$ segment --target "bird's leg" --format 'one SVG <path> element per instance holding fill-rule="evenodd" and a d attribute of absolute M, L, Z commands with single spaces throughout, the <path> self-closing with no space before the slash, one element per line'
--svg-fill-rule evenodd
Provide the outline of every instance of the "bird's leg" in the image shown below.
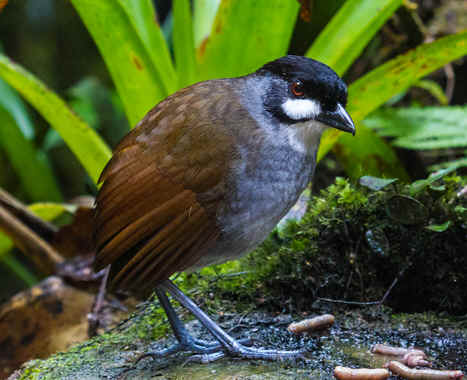
<path fill-rule="evenodd" d="M 93 303 L 92 310 L 87 316 L 88 322 L 88 336 L 93 337 L 97 334 L 97 330 L 100 324 L 100 316 L 104 302 L 105 295 L 106 291 L 106 288 L 110 270 L 110 266 L 107 266 L 104 270 L 103 278 L 102 278 L 98 293 L 95 298 Z"/>
<path fill-rule="evenodd" d="M 293 359 L 305 359 L 303 355 L 305 351 L 294 351 L 272 350 L 259 349 L 245 346 L 229 335 L 221 328 L 172 282 L 170 280 L 166 280 L 159 285 L 159 289 L 164 290 L 171 294 L 175 299 L 192 313 L 214 337 L 217 340 L 221 343 L 223 351 L 228 355 L 250 359 L 276 360 Z M 215 352 L 211 354 L 207 353 L 201 360 L 210 361 L 219 357 L 219 352 Z"/>
<path fill-rule="evenodd" d="M 158 357 L 163 357 L 181 351 L 191 351 L 203 356 L 202 360 L 206 360 L 204 356 L 222 350 L 222 345 L 218 342 L 210 342 L 194 338 L 189 333 L 177 315 L 170 302 L 164 290 L 156 288 L 156 294 L 167 316 L 175 336 L 178 342 L 172 346 L 168 348 L 156 351 L 153 351 L 146 353 L 139 358 L 138 361 L 147 356 Z M 244 344 L 247 344 L 251 341 L 249 340 L 244 340 Z"/>

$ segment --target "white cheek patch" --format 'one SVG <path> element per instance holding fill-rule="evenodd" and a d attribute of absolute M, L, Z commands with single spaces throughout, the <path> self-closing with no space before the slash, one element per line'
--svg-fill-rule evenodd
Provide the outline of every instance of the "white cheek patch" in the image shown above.
<path fill-rule="evenodd" d="M 294 120 L 309 119 L 314 117 L 321 112 L 321 107 L 319 102 L 308 99 L 289 99 L 281 105 L 284 112 L 289 118 Z"/>

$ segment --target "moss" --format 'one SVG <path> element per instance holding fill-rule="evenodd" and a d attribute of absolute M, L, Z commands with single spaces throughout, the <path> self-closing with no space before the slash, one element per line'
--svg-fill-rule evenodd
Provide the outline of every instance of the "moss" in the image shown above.
<path fill-rule="evenodd" d="M 467 278 L 466 236 L 467 220 L 465 199 L 455 195 L 466 184 L 466 179 L 453 175 L 422 187 L 418 184 L 415 193 L 413 185 L 393 184 L 377 192 L 340 178 L 311 201 L 305 217 L 299 222 L 289 222 L 282 231 L 275 231 L 257 250 L 238 262 L 208 268 L 191 277 L 191 283 L 196 284 L 200 294 L 217 294 L 217 299 L 204 299 L 205 304 L 219 311 L 219 299 L 236 301 L 236 309 L 247 308 L 253 304 L 265 306 L 272 310 L 295 312 L 311 309 L 318 297 L 359 301 L 380 301 L 393 282 L 397 282 L 385 303 L 398 311 L 416 311 L 435 310 L 461 314 L 467 312 L 467 295 L 464 288 Z"/>

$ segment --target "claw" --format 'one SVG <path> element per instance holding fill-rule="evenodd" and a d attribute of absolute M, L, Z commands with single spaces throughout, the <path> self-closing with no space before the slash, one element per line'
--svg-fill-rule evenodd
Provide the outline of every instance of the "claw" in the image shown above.
<path fill-rule="evenodd" d="M 190 356 L 182 365 L 182 367 L 189 363 L 193 362 L 202 364 L 206 364 L 211 363 L 225 357 L 225 353 L 221 351 L 220 351 L 208 354 L 198 354 Z"/>

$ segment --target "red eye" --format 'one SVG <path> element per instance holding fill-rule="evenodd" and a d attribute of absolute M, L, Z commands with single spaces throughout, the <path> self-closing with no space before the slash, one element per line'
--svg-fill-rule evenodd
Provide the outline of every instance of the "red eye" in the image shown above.
<path fill-rule="evenodd" d="M 294 96 L 299 97 L 303 97 L 305 93 L 303 88 L 303 84 L 301 81 L 297 80 L 291 84 L 291 91 Z"/>

